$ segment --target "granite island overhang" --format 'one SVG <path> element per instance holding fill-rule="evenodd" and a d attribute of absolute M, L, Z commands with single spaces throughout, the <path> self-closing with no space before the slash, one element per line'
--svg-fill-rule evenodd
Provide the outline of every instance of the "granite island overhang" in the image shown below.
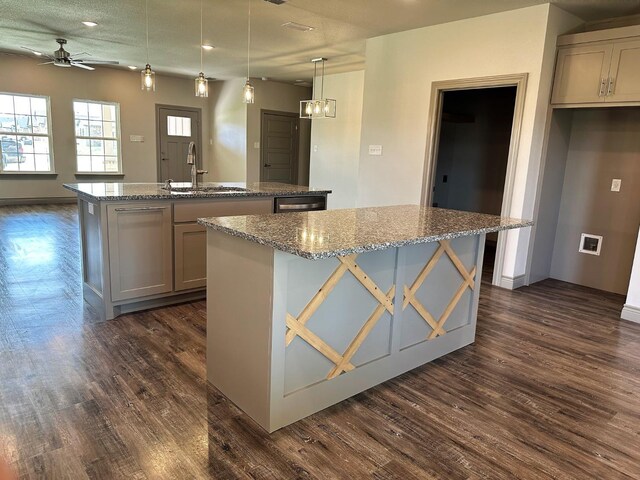
<path fill-rule="evenodd" d="M 303 213 L 198 219 L 207 229 L 207 380 L 270 433 L 387 380 L 474 342 L 485 235 L 489 232 L 532 226 L 532 222 L 481 214 L 409 205 Z"/>

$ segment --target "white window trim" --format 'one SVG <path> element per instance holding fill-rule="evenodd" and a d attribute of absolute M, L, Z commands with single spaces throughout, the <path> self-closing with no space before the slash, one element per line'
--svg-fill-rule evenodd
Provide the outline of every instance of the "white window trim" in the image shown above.
<path fill-rule="evenodd" d="M 2 168 L 2 163 L 0 160 L 0 175 L 9 175 L 13 176 L 20 175 L 56 175 L 53 146 L 53 125 L 51 113 L 51 107 L 50 96 L 42 95 L 7 92 L 0 92 L 0 94 L 13 96 L 43 98 L 46 101 L 48 129 L 48 134 L 24 134 L 31 136 L 47 137 L 49 145 L 50 170 L 46 171 L 7 171 Z M 18 132 L 6 132 L 0 131 L 0 135 L 19 135 Z"/>
<path fill-rule="evenodd" d="M 116 112 L 116 138 L 102 137 L 80 136 L 76 135 L 76 129 L 75 120 L 76 122 L 75 109 L 73 113 L 73 123 L 74 137 L 76 140 L 80 139 L 91 140 L 117 140 L 117 145 L 118 170 L 114 172 L 97 171 L 82 171 L 78 170 L 78 160 L 77 141 L 75 143 L 75 164 L 76 170 L 75 175 L 109 176 L 120 175 L 120 176 L 124 175 L 123 169 L 121 132 L 120 105 L 118 102 L 111 102 L 76 98 L 72 98 L 72 108 L 74 102 L 80 102 L 115 106 Z"/>

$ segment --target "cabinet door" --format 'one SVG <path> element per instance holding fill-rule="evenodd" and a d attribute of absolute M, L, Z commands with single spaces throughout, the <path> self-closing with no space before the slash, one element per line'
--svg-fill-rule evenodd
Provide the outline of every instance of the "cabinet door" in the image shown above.
<path fill-rule="evenodd" d="M 610 79 L 611 85 L 609 94 L 606 98 L 606 102 L 636 102 L 640 101 L 640 39 L 635 41 L 623 42 L 614 44 L 610 74 Z"/>
<path fill-rule="evenodd" d="M 125 205 L 107 205 L 109 253 L 110 257 L 111 296 L 113 301 L 123 300 L 165 293 L 172 291 L 172 221 L 170 204 L 141 204 L 136 203 Z"/>
<path fill-rule="evenodd" d="M 204 288 L 206 285 L 206 228 L 201 226 L 196 223 L 187 223 L 174 225 L 174 254 L 175 288 L 176 291 L 198 288 Z"/>
<path fill-rule="evenodd" d="M 606 84 L 608 77 L 613 48 L 613 44 L 596 44 L 592 45 L 575 46 L 560 48 L 558 52 L 552 99 L 552 104 L 600 103 L 604 102 L 606 91 Z"/>

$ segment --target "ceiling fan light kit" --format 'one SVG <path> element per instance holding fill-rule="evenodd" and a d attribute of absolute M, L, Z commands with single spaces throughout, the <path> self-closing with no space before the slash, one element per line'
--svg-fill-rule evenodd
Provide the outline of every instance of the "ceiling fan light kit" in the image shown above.
<path fill-rule="evenodd" d="M 310 119 L 329 118 L 336 118 L 336 108 L 337 104 L 336 99 L 324 98 L 324 83 L 325 71 L 324 67 L 327 60 L 326 58 L 315 58 L 311 60 L 314 65 L 314 73 L 312 91 L 312 99 L 308 100 L 302 100 L 300 103 L 300 118 Z M 320 62 L 322 67 L 320 89 L 320 96 L 316 98 L 316 91 L 317 67 Z"/>

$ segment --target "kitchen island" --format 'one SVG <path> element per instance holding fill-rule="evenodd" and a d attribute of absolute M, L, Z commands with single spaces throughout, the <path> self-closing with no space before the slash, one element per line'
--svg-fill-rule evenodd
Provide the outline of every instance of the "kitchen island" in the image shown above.
<path fill-rule="evenodd" d="M 78 204 L 82 251 L 83 297 L 106 319 L 111 319 L 123 313 L 203 298 L 206 284 L 206 229 L 196 223 L 197 217 L 268 213 L 304 209 L 325 209 L 328 190 L 314 190 L 304 186 L 275 183 L 204 183 L 193 189 L 190 183 L 157 184 L 153 183 L 80 183 L 63 185 L 78 195 Z"/>
<path fill-rule="evenodd" d="M 198 219 L 207 230 L 207 374 L 208 380 L 269 433 L 400 374 L 474 342 L 485 235 L 490 232 L 530 226 L 531 222 L 480 214 L 409 205 L 288 214 Z"/>

